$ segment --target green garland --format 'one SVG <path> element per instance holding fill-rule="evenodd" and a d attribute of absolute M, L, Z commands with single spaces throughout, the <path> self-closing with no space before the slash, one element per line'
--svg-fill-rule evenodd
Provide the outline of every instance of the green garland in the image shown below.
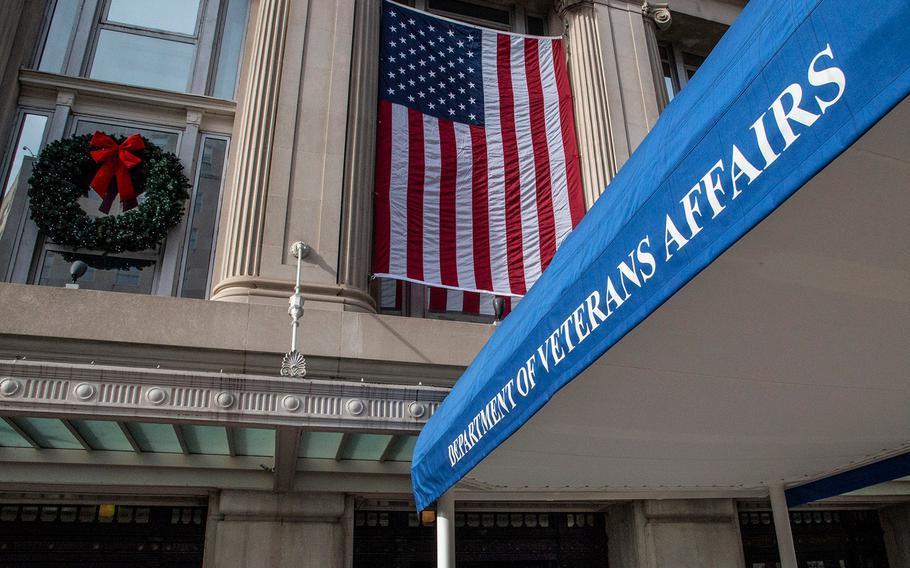
<path fill-rule="evenodd" d="M 135 188 L 141 195 L 138 206 L 124 213 L 96 218 L 90 217 L 81 207 L 77 200 L 90 192 L 89 185 L 99 166 L 89 154 L 91 134 L 50 142 L 41 152 L 33 168 L 29 192 L 32 219 L 43 233 L 54 243 L 79 249 L 88 249 L 114 253 L 149 250 L 158 246 L 171 228 L 181 221 L 190 186 L 179 160 L 173 153 L 164 151 L 144 138 L 146 149 L 132 152 L 143 161 L 129 170 Z M 120 144 L 126 138 L 111 136 Z"/>

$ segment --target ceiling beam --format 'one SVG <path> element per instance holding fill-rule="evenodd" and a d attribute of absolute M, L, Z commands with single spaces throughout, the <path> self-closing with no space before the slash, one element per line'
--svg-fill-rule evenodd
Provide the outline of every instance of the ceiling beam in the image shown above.
<path fill-rule="evenodd" d="M 82 447 L 84 450 L 92 451 L 93 449 L 81 434 L 68 419 L 61 419 L 62 422 L 67 429 L 74 437 Z"/>
<path fill-rule="evenodd" d="M 138 453 L 142 453 L 142 450 L 132 433 L 129 429 L 126 423 L 122 422 L 117 422 L 117 423 L 127 440 L 131 447 L 134 452 Z"/>
<path fill-rule="evenodd" d="M 276 432 L 274 474 L 274 491 L 292 491 L 297 470 L 298 451 L 301 432 L 300 428 L 279 426 Z"/>
<path fill-rule="evenodd" d="M 335 459 L 337 461 L 341 461 L 348 446 L 350 442 L 351 435 L 347 433 L 343 433 L 338 445 L 336 452 Z"/>
<path fill-rule="evenodd" d="M 400 446 L 407 437 L 396 435 L 392 435 L 379 459 L 380 462 L 388 461 L 398 450 Z"/>
<path fill-rule="evenodd" d="M 10 428 L 11 428 L 27 442 L 32 448 L 36 449 L 40 449 L 41 447 L 34 439 L 17 424 L 13 418 L 7 417 L 3 417 L 3 419 Z"/>
<path fill-rule="evenodd" d="M 236 445 L 236 431 L 234 427 L 230 426 L 225 427 L 226 432 L 228 449 L 229 454 L 232 458 L 237 456 Z"/>
<path fill-rule="evenodd" d="M 190 454 L 186 441 L 185 434 L 181 425 L 179 424 L 172 424 L 172 426 L 182 452 L 185 456 Z"/>

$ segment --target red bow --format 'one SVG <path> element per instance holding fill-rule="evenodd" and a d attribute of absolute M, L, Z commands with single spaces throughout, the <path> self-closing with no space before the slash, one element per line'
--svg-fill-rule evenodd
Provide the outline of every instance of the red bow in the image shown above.
<path fill-rule="evenodd" d="M 101 148 L 90 152 L 91 157 L 101 166 L 91 182 L 90 186 L 103 200 L 99 210 L 104 213 L 108 213 L 114 198 L 119 193 L 124 212 L 137 205 L 137 195 L 128 169 L 138 165 L 142 160 L 129 152 L 145 149 L 143 138 L 138 134 L 131 135 L 123 143 L 118 145 L 114 139 L 104 133 L 96 132 L 90 140 L 90 147 Z M 116 190 L 110 187 L 111 180 L 116 175 Z"/>

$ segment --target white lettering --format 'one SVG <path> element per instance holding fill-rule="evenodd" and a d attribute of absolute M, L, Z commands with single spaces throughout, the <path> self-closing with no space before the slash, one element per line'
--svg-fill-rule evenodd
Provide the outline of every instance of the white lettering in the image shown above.
<path fill-rule="evenodd" d="M 833 84 L 839 88 L 833 99 L 825 100 L 817 96 L 815 98 L 821 113 L 824 114 L 826 109 L 839 101 L 844 92 L 846 81 L 845 73 L 838 67 L 830 67 L 817 70 L 815 67 L 816 63 L 821 57 L 825 56 L 833 60 L 834 56 L 830 44 L 827 44 L 825 49 L 817 54 L 812 60 L 809 66 L 808 75 L 808 81 L 812 86 L 821 87 L 826 85 Z"/>

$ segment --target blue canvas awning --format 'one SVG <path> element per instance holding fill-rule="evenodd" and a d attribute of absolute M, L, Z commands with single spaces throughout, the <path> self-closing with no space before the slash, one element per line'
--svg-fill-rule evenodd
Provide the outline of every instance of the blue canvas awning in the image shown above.
<path fill-rule="evenodd" d="M 471 471 L 545 406 L 551 399 L 698 274 L 859 139 L 910 92 L 910 4 L 902 0 L 879 1 L 872 10 L 849 0 L 752 0 L 686 88 L 676 99 L 557 254 L 548 270 L 487 343 L 422 432 L 414 452 L 411 482 L 419 509 L 426 507 Z M 610 375 L 597 378 L 608 394 Z"/>

